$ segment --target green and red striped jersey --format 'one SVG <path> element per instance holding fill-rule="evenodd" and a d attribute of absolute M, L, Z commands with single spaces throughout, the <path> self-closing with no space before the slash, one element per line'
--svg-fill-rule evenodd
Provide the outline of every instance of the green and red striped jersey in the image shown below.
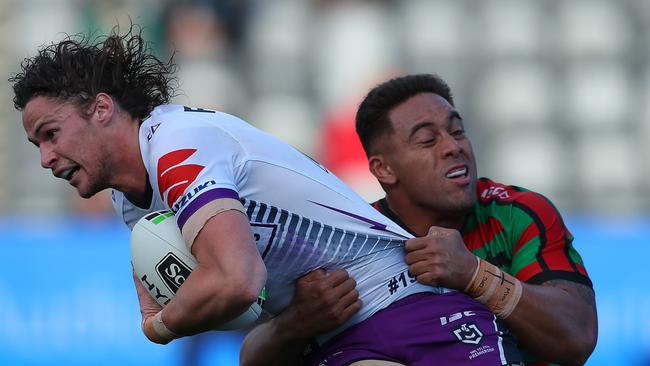
<path fill-rule="evenodd" d="M 573 246 L 573 237 L 556 208 L 547 198 L 540 194 L 519 187 L 500 184 L 486 178 L 480 178 L 477 185 L 478 203 L 474 211 L 468 218 L 461 231 L 467 247 L 476 255 L 487 260 L 501 269 L 523 281 L 533 284 L 539 284 L 552 279 L 562 279 L 576 282 L 593 287 L 580 256 Z"/>
<path fill-rule="evenodd" d="M 540 284 L 549 280 L 560 279 L 572 281 L 593 287 L 581 257 L 573 246 L 573 236 L 565 225 L 559 212 L 549 200 L 542 195 L 520 187 L 501 184 L 486 178 L 480 178 L 477 183 L 478 201 L 473 211 L 468 217 L 461 231 L 465 244 L 475 255 L 486 260 L 522 281 L 533 284 Z M 413 234 L 411 230 L 392 212 L 384 198 L 372 204 L 374 207 Z M 552 364 L 532 358 L 527 359 L 527 364 L 539 366 Z"/>

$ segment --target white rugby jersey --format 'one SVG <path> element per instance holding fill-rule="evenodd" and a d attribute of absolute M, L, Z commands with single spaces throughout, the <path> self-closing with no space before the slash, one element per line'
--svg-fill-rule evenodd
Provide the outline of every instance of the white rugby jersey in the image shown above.
<path fill-rule="evenodd" d="M 210 110 L 194 109 L 176 105 L 164 105 L 156 108 L 140 128 L 140 149 L 153 191 L 152 206 L 144 210 L 130 203 L 121 192 L 113 191 L 114 209 L 130 228 L 143 216 L 156 210 L 169 209 L 174 212 L 177 223 L 190 245 L 194 237 L 187 234 L 187 222 L 204 207 L 217 200 L 226 198 L 240 200 L 249 219 L 259 252 L 267 268 L 267 298 L 263 310 L 275 315 L 290 303 L 297 278 L 316 268 L 344 268 L 356 281 L 363 308 L 343 326 L 320 340 L 326 339 L 345 328 L 366 318 L 397 300 L 416 292 L 438 292 L 442 290 L 419 284 L 409 274 L 404 259 L 403 240 L 412 236 L 377 211 L 336 177 L 314 161 L 294 148 L 231 115 Z M 200 220 L 202 226 L 208 217 Z"/>

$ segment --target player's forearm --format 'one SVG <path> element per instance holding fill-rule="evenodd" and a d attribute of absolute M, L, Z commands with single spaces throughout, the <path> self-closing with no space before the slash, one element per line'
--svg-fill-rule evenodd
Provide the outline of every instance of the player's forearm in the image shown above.
<path fill-rule="evenodd" d="M 238 316 L 257 300 L 258 295 L 266 279 L 266 272 L 251 270 L 252 274 L 229 276 L 224 273 L 215 274 L 213 270 L 208 270 L 200 266 L 194 270 L 169 304 L 163 309 L 162 319 L 167 327 L 172 331 L 180 335 L 191 335 L 216 328 L 220 325 Z"/>
<path fill-rule="evenodd" d="M 485 260 L 479 260 L 471 280 L 464 289 L 466 293 L 487 306 L 497 316 L 505 321 L 509 328 L 517 337 L 524 349 L 543 359 L 567 365 L 582 365 L 594 349 L 597 332 L 597 324 L 593 291 L 587 286 L 564 280 L 545 281 L 544 285 L 534 285 L 523 283 Z"/>
<path fill-rule="evenodd" d="M 523 284 L 523 292 L 519 302 L 511 314 L 505 319 L 505 323 L 516 336 L 524 349 L 546 360 L 566 365 L 583 365 L 595 347 L 597 335 L 597 321 L 593 293 L 588 287 L 566 281 L 553 281 L 542 285 L 535 285 Z"/>
<path fill-rule="evenodd" d="M 308 341 L 304 339 L 297 337 L 295 333 L 281 327 L 281 320 L 276 317 L 256 327 L 247 335 L 242 344 L 240 352 L 240 366 L 286 366 L 299 365 L 301 362 L 302 352 Z"/>
<path fill-rule="evenodd" d="M 194 240 L 191 253 L 196 257 L 198 264 L 180 288 L 174 297 L 162 312 L 162 320 L 171 331 L 183 335 L 189 335 L 216 328 L 225 322 L 233 319 L 244 311 L 255 301 L 266 280 L 266 269 L 254 243 L 247 217 L 237 210 L 229 210 L 214 216 L 206 222 Z"/>

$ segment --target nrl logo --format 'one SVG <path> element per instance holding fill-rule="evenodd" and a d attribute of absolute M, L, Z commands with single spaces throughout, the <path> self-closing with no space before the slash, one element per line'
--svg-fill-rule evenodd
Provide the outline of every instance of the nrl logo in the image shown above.
<path fill-rule="evenodd" d="M 452 331 L 454 335 L 455 335 L 457 339 L 463 343 L 470 344 L 478 344 L 482 339 L 483 335 L 477 326 L 473 323 L 464 323 Z"/>

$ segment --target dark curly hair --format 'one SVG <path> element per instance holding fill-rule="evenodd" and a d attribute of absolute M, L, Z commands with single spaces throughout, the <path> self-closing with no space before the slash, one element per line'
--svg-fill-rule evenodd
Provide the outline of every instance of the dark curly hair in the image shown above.
<path fill-rule="evenodd" d="M 452 93 L 447 83 L 436 74 L 414 74 L 399 77 L 383 82 L 372 89 L 361 102 L 356 115 L 356 132 L 368 157 L 374 154 L 375 143 L 382 135 L 394 132 L 388 116 L 389 112 L 395 107 L 410 98 L 421 93 L 431 93 L 441 96 L 453 106 L 454 104 Z"/>
<path fill-rule="evenodd" d="M 14 105 L 17 110 L 23 110 L 28 102 L 36 96 L 45 96 L 74 102 L 84 112 L 99 92 L 108 93 L 120 106 L 132 116 L 142 119 L 147 117 L 154 107 L 167 103 L 173 95 L 173 90 L 176 85 L 175 71 L 177 67 L 173 62 L 173 55 L 167 62 L 163 62 L 152 54 L 150 46 L 142 37 L 142 29 L 132 24 L 127 33 L 119 36 L 119 30 L 116 26 L 108 36 L 75 35 L 67 37 L 60 42 L 41 48 L 36 56 L 24 59 L 21 65 L 21 71 L 11 76 L 8 82 L 13 83 Z"/>

